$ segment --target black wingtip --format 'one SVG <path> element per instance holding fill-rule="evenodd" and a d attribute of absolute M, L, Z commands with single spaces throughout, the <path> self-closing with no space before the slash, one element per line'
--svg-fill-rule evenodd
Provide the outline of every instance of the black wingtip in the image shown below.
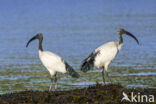
<path fill-rule="evenodd" d="M 90 65 L 88 64 L 89 65 L 83 64 L 81 67 L 81 71 L 85 73 L 89 70 L 90 70 Z"/>
<path fill-rule="evenodd" d="M 83 62 L 81 66 L 81 71 L 86 72 L 90 70 L 91 70 L 92 67 L 94 67 L 94 62 L 95 58 L 97 55 L 98 54 L 101 52 L 97 51 L 96 52 L 92 52 Z"/>
<path fill-rule="evenodd" d="M 64 61 L 66 68 L 68 74 L 74 78 L 79 78 L 80 76 L 71 66 L 67 64 L 68 63 Z"/>

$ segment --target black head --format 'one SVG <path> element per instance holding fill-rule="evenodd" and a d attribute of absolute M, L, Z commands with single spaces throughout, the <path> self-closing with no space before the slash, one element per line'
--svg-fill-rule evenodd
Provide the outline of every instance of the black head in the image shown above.
<path fill-rule="evenodd" d="M 139 44 L 139 41 L 138 40 L 134 35 L 127 31 L 121 28 L 119 29 L 118 30 L 118 34 L 120 38 L 123 34 L 125 34 L 131 37 Z"/>
<path fill-rule="evenodd" d="M 29 43 L 34 40 L 37 39 L 41 40 L 42 41 L 43 40 L 43 36 L 42 33 L 39 33 L 37 34 L 29 40 L 26 46 L 27 48 L 29 44 Z"/>
<path fill-rule="evenodd" d="M 121 35 L 125 33 L 125 30 L 121 28 L 119 29 L 118 30 L 118 34 Z"/>
<path fill-rule="evenodd" d="M 37 35 L 36 33 L 36 38 L 39 39 L 43 39 L 43 37 L 42 33 L 38 33 Z"/>

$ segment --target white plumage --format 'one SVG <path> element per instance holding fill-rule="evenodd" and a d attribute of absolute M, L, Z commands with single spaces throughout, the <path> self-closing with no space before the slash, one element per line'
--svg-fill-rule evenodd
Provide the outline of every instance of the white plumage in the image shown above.
<path fill-rule="evenodd" d="M 36 40 L 34 39 L 38 39 L 39 41 L 39 57 L 42 63 L 46 68 L 49 72 L 51 76 L 51 84 L 49 90 L 50 92 L 52 85 L 52 83 L 55 82 L 55 90 L 57 87 L 57 78 L 56 76 L 57 72 L 63 73 L 67 73 L 73 77 L 78 78 L 79 76 L 80 75 L 76 72 L 74 70 L 71 66 L 67 64 L 68 63 L 64 61 L 61 57 L 54 53 L 47 51 L 43 51 L 42 44 L 43 37 L 41 33 L 38 33 L 38 34 L 29 40 L 26 46 L 27 47 L 31 41 Z M 54 80 L 53 78 L 54 76 Z"/>
<path fill-rule="evenodd" d="M 114 59 L 118 52 L 121 48 L 122 44 L 118 45 L 118 43 L 116 42 L 109 42 L 99 47 L 95 50 L 95 52 L 99 52 L 95 58 L 94 65 L 95 67 L 99 68 L 105 65 L 109 65 L 110 62 Z M 105 70 L 107 70 L 106 68 Z"/>
<path fill-rule="evenodd" d="M 106 70 L 106 73 L 110 81 L 112 80 L 109 78 L 107 70 L 108 70 L 108 67 L 110 63 L 115 57 L 121 48 L 122 46 L 123 40 L 122 35 L 125 34 L 130 36 L 135 39 L 138 44 L 139 44 L 139 42 L 135 36 L 128 32 L 123 29 L 119 29 L 118 31 L 118 35 L 120 40 L 119 42 L 113 42 L 115 41 L 109 42 L 99 47 L 92 52 L 84 61 L 81 67 L 81 69 L 83 72 L 87 72 L 89 70 L 93 67 L 101 68 L 103 69 L 102 71 L 103 81 L 105 84 L 104 73 Z"/>
<path fill-rule="evenodd" d="M 50 73 L 52 77 L 56 72 L 66 73 L 66 68 L 64 62 L 61 58 L 61 57 L 51 52 L 47 51 L 40 51 L 39 49 L 39 57 L 42 63 L 47 69 Z"/>

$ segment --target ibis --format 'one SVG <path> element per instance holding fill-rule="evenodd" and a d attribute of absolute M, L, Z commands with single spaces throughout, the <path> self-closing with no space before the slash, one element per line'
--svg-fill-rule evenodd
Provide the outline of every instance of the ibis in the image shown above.
<path fill-rule="evenodd" d="M 138 45 L 139 43 L 138 39 L 134 36 L 134 35 L 127 31 L 121 28 L 122 29 L 118 29 L 118 32 L 119 42 L 115 42 L 115 41 L 108 42 L 102 45 L 93 51 L 83 62 L 81 66 L 81 71 L 86 72 L 89 70 L 91 70 L 91 68 L 95 67 L 99 69 L 102 69 L 102 76 L 104 84 L 105 84 L 105 80 L 104 76 L 106 72 L 106 74 L 110 82 L 112 82 L 108 74 L 108 67 L 111 62 L 116 56 L 121 48 L 123 43 L 123 34 L 125 34 L 133 38 L 137 43 Z"/>
<path fill-rule="evenodd" d="M 55 82 L 55 91 L 57 88 L 57 72 L 63 73 L 67 73 L 73 77 L 76 78 L 80 77 L 79 76 L 79 74 L 65 61 L 58 55 L 52 52 L 48 51 L 44 51 L 42 47 L 43 36 L 42 33 L 38 33 L 27 42 L 26 47 L 28 47 L 29 43 L 34 40 L 37 39 L 39 40 L 39 47 L 38 45 L 39 53 L 39 57 L 42 63 L 49 72 L 51 76 L 51 83 L 49 89 L 50 92 L 51 90 L 52 86 Z"/>

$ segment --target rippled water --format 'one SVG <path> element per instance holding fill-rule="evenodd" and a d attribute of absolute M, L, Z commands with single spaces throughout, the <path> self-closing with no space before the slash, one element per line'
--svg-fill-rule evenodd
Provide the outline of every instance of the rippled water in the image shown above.
<path fill-rule="evenodd" d="M 0 1 L 0 74 L 0 93 L 25 90 L 48 90 L 50 79 L 50 75 L 42 65 L 38 57 L 38 41 L 33 41 L 27 49 L 25 46 L 28 40 L 37 33 L 41 31 L 44 35 L 43 46 L 44 50 L 48 50 L 56 53 L 61 56 L 81 74 L 80 79 L 74 79 L 67 75 L 59 74 L 58 87 L 59 90 L 64 90 L 83 87 L 94 84 L 97 82 L 102 83 L 101 70 L 95 69 L 83 74 L 79 68 L 83 59 L 89 55 L 95 48 L 109 41 L 118 41 L 117 29 L 122 27 L 134 34 L 140 40 L 140 45 L 137 45 L 134 40 L 124 35 L 124 45 L 115 60 L 110 64 L 109 73 L 112 79 L 113 83 L 120 83 L 127 87 L 151 87 L 156 88 L 156 17 L 156 13 L 155 0 L 135 0 L 129 1 L 121 0 L 115 1 L 117 0 L 98 0 L 94 1 L 88 0 L 58 0 L 49 1 L 33 0 L 16 0 L 12 1 L 8 0 Z"/>

